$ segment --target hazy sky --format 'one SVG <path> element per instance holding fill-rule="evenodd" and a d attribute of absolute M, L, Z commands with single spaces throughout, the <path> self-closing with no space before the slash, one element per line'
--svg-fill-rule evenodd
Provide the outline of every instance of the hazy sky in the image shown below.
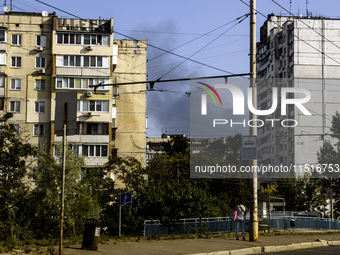
<path fill-rule="evenodd" d="M 165 79 L 225 75 L 229 73 L 249 73 L 249 17 L 237 24 L 249 11 L 249 7 L 239 0 L 173 0 L 169 1 L 159 0 L 131 0 L 127 1 L 119 0 L 60 0 L 56 1 L 46 0 L 43 2 L 83 18 L 98 19 L 105 19 L 114 18 L 114 30 L 124 35 L 115 35 L 115 39 L 125 39 L 125 35 L 140 40 L 147 40 L 149 45 L 148 50 L 148 79 L 152 80 L 160 78 Z M 184 93 L 190 90 L 189 81 L 180 83 L 164 83 L 156 84 L 155 88 L 167 90 L 171 92 L 148 92 L 148 105 L 147 109 L 148 121 L 147 137 L 158 137 L 163 133 L 189 133 L 189 97 Z M 288 15 L 287 11 L 291 11 L 295 15 L 306 14 L 306 2 L 308 2 L 308 10 L 315 16 L 338 18 L 340 7 L 340 0 L 276 0 L 287 10 L 283 9 L 271 0 L 257 0 L 257 31 L 265 20 L 268 14 Z M 13 11 L 40 12 L 44 10 L 51 12 L 55 11 L 59 17 L 75 18 L 68 14 L 47 6 L 34 0 L 13 0 Z M 164 52 L 151 46 L 173 51 L 178 55 L 167 54 L 162 55 Z M 179 55 L 195 60 L 193 62 L 177 56 Z M 235 130 L 231 130 L 225 135 L 235 135 Z M 243 0 L 248 4 L 250 0 Z"/>

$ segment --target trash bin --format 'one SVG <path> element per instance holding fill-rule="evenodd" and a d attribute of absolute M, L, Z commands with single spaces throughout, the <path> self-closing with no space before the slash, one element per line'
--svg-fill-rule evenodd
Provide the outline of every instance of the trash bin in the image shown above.
<path fill-rule="evenodd" d="M 295 219 L 291 218 L 290 221 L 290 227 L 295 227 Z"/>
<path fill-rule="evenodd" d="M 83 237 L 82 249 L 91 250 L 98 250 L 98 246 L 100 233 L 101 229 L 101 221 L 97 219 L 84 219 L 84 223 L 85 225 Z"/>

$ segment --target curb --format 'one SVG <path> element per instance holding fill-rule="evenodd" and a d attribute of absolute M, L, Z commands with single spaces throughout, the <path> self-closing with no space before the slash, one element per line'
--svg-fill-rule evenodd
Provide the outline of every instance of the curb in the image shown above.
<path fill-rule="evenodd" d="M 204 253 L 190 254 L 191 255 L 240 255 L 257 254 L 270 252 L 274 252 L 289 251 L 293 250 L 306 249 L 310 248 L 317 247 L 340 245 L 340 241 L 327 241 L 319 239 L 318 241 L 314 242 L 309 242 L 292 244 L 288 245 L 272 246 L 260 246 L 249 248 L 240 249 L 227 251 L 220 251 Z"/>

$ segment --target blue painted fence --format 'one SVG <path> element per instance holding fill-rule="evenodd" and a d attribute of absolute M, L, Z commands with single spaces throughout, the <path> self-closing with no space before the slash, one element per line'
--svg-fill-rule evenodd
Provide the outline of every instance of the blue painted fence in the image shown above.
<path fill-rule="evenodd" d="M 144 221 L 144 236 L 155 235 L 187 234 L 200 233 L 211 233 L 232 232 L 236 230 L 236 223 L 229 217 L 217 217 L 215 218 L 204 218 L 182 219 L 176 222 L 162 223 L 158 220 L 154 221 L 148 220 Z M 340 230 L 340 221 L 335 220 L 331 221 L 330 219 L 325 218 L 303 217 L 272 217 L 270 220 L 270 229 L 285 229 L 298 228 L 321 229 Z M 245 229 L 249 231 L 249 219 L 247 219 Z M 294 221 L 295 226 L 291 225 Z"/>

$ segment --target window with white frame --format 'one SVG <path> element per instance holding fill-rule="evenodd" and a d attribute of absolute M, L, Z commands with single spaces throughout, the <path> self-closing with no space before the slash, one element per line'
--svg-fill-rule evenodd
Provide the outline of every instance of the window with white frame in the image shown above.
<path fill-rule="evenodd" d="M 0 65 L 6 65 L 6 53 L 0 53 Z"/>
<path fill-rule="evenodd" d="M 109 112 L 109 101 L 107 100 L 78 100 L 77 105 L 77 110 L 80 111 L 88 111 L 105 112 Z"/>
<path fill-rule="evenodd" d="M 17 34 L 13 34 L 12 37 L 12 45 L 21 46 L 22 36 L 22 35 Z"/>
<path fill-rule="evenodd" d="M 6 30 L 0 30 L 0 42 L 6 42 L 6 34 L 7 36 Z"/>
<path fill-rule="evenodd" d="M 9 110 L 11 112 L 15 112 L 20 113 L 20 101 L 10 101 Z"/>
<path fill-rule="evenodd" d="M 59 146 L 55 145 L 54 148 L 54 157 L 60 157 L 62 152 L 61 148 Z"/>
<path fill-rule="evenodd" d="M 57 55 L 56 58 L 56 66 L 59 67 L 78 67 L 99 68 L 109 68 L 110 66 L 110 57 L 106 56 L 92 56 L 72 55 Z"/>
<path fill-rule="evenodd" d="M 35 82 L 35 90 L 45 90 L 45 79 L 36 79 Z"/>
<path fill-rule="evenodd" d="M 81 45 L 90 45 L 109 46 L 110 44 L 110 35 L 87 34 L 82 34 L 64 33 L 58 33 L 57 36 L 57 44 Z"/>
<path fill-rule="evenodd" d="M 17 56 L 13 56 L 12 58 L 11 56 L 11 67 L 13 67 L 20 68 L 22 63 L 21 64 L 22 60 L 21 62 L 21 57 Z"/>
<path fill-rule="evenodd" d="M 0 87 L 4 87 L 4 76 L 2 75 L 0 75 Z"/>
<path fill-rule="evenodd" d="M 56 79 L 56 88 L 62 88 L 67 89 L 65 88 L 76 89 L 93 89 L 89 87 L 90 85 L 105 84 L 109 83 L 109 79 L 97 78 L 83 78 L 63 77 L 59 77 L 57 78 Z M 108 86 L 103 85 L 98 87 L 97 90 L 109 90 Z"/>
<path fill-rule="evenodd" d="M 21 79 L 10 79 L 10 90 L 20 90 L 21 88 Z"/>
<path fill-rule="evenodd" d="M 82 155 L 86 157 L 108 157 L 108 145 L 96 145 L 78 144 L 72 144 L 71 147 L 71 149 L 75 155 Z"/>
<path fill-rule="evenodd" d="M 34 136 L 43 136 L 45 133 L 45 125 L 43 124 L 34 124 L 33 133 Z"/>
<path fill-rule="evenodd" d="M 36 38 L 36 46 L 45 47 L 46 47 L 46 38 L 48 37 L 41 35 L 37 35 Z"/>
<path fill-rule="evenodd" d="M 35 102 L 35 112 L 38 113 L 44 113 L 45 111 L 45 102 L 43 101 L 37 101 L 39 102 Z"/>
<path fill-rule="evenodd" d="M 113 98 L 118 98 L 119 94 L 118 90 L 118 86 L 113 86 L 112 89 L 113 94 Z"/>
<path fill-rule="evenodd" d="M 107 157 L 108 155 L 108 146 L 106 145 L 81 145 L 81 152 L 83 156 L 90 157 Z"/>
<path fill-rule="evenodd" d="M 36 57 L 36 68 L 46 68 L 46 58 L 44 57 Z"/>

